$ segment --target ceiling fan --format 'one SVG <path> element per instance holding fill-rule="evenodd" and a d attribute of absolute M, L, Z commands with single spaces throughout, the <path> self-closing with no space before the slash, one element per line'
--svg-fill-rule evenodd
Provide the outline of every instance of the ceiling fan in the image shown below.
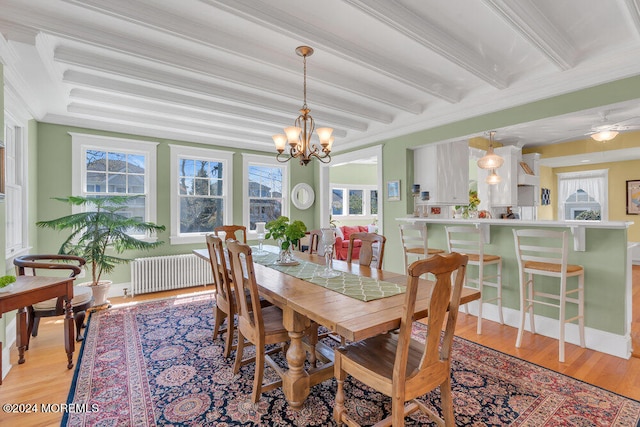
<path fill-rule="evenodd" d="M 611 140 L 617 136 L 621 132 L 633 129 L 640 129 L 640 117 L 633 117 L 617 122 L 612 122 L 607 117 L 610 111 L 603 111 L 599 113 L 601 119 L 600 124 L 592 126 L 591 131 L 585 134 L 595 140 L 601 142 L 606 142 Z"/>

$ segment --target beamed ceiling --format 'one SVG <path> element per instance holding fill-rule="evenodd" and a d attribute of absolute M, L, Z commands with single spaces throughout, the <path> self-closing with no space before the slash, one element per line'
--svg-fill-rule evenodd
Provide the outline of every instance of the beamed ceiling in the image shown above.
<path fill-rule="evenodd" d="M 39 121 L 273 152 L 271 135 L 292 124 L 302 104 L 302 59 L 293 52 L 298 45 L 311 45 L 316 53 L 308 59 L 308 104 L 317 125 L 335 128 L 336 150 L 343 150 L 640 74 L 640 0 L 305 0 L 0 0 L 0 48 L 5 62 L 6 98 L 21 100 L 30 114 Z M 640 128 L 640 102 L 633 101 L 501 130 L 496 139 L 526 147 L 583 138 L 597 126 L 616 126 L 624 130 Z"/>

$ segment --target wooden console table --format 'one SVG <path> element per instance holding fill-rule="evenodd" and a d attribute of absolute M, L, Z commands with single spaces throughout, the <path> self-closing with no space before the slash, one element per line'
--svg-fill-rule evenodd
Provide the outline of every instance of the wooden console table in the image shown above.
<path fill-rule="evenodd" d="M 8 292 L 0 293 L 0 315 L 13 310 L 17 310 L 16 327 L 17 334 L 16 343 L 19 353 L 18 364 L 25 363 L 24 353 L 27 349 L 28 338 L 27 309 L 30 305 L 53 298 L 61 297 L 65 298 L 64 341 L 68 361 L 67 368 L 71 369 L 73 365 L 73 353 L 75 349 L 73 316 L 71 302 L 73 295 L 73 286 L 74 278 L 66 278 L 35 276 L 18 276 L 16 281 Z M 1 374 L 2 370 L 1 357 L 0 359 L 0 384 L 2 384 Z"/>

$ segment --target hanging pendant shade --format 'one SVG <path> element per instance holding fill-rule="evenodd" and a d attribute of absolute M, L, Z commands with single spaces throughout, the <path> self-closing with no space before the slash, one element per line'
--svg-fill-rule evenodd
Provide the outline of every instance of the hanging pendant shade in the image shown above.
<path fill-rule="evenodd" d="M 492 169 L 490 174 L 488 175 L 486 179 L 486 183 L 490 185 L 494 185 L 500 183 L 501 181 L 501 177 L 498 175 L 497 174 L 494 169 Z"/>
<path fill-rule="evenodd" d="M 491 131 L 489 135 L 490 137 L 490 142 L 488 150 L 486 155 L 479 159 L 477 162 L 478 167 L 482 169 L 496 169 L 503 165 L 504 159 L 498 155 L 494 153 L 493 146 L 493 137 L 496 131 Z"/>

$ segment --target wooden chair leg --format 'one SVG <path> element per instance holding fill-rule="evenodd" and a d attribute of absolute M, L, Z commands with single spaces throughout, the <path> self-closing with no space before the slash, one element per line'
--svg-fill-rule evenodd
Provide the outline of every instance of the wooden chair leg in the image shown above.
<path fill-rule="evenodd" d="M 265 358 L 264 345 L 256 345 L 255 369 L 254 374 L 254 381 L 252 395 L 252 402 L 256 403 L 260 400 L 265 364 Z"/>
<path fill-rule="evenodd" d="M 227 320 L 228 325 L 227 328 L 227 333 L 225 341 L 225 347 L 224 354 L 225 358 L 229 358 L 230 356 L 230 352 L 232 348 L 234 335 L 234 324 L 233 317 L 229 317 Z"/>
<path fill-rule="evenodd" d="M 83 340 L 84 338 L 82 332 L 82 327 L 84 323 L 85 317 L 86 316 L 85 311 L 80 311 L 76 313 L 75 312 L 74 316 L 76 331 L 76 341 L 79 342 Z"/>
<path fill-rule="evenodd" d="M 451 381 L 448 375 L 444 382 L 440 384 L 441 400 L 442 409 L 443 417 L 445 422 L 445 426 L 455 426 L 455 420 L 454 416 L 452 395 L 451 388 Z"/>
<path fill-rule="evenodd" d="M 29 328 L 31 333 L 28 335 L 35 337 L 37 337 L 40 318 L 41 317 L 36 317 L 34 314 L 33 318 L 33 322 L 31 324 L 30 322 Z"/>
<path fill-rule="evenodd" d="M 216 307 L 214 315 L 215 315 L 215 321 L 213 333 L 213 337 L 214 341 L 217 337 L 219 332 L 220 327 L 226 316 L 226 314 L 221 310 L 217 307 Z"/>
<path fill-rule="evenodd" d="M 238 373 L 240 368 L 243 356 L 244 344 L 244 337 L 240 331 L 238 331 L 238 341 L 235 361 L 234 366 L 234 371 L 233 369 L 234 375 Z"/>

